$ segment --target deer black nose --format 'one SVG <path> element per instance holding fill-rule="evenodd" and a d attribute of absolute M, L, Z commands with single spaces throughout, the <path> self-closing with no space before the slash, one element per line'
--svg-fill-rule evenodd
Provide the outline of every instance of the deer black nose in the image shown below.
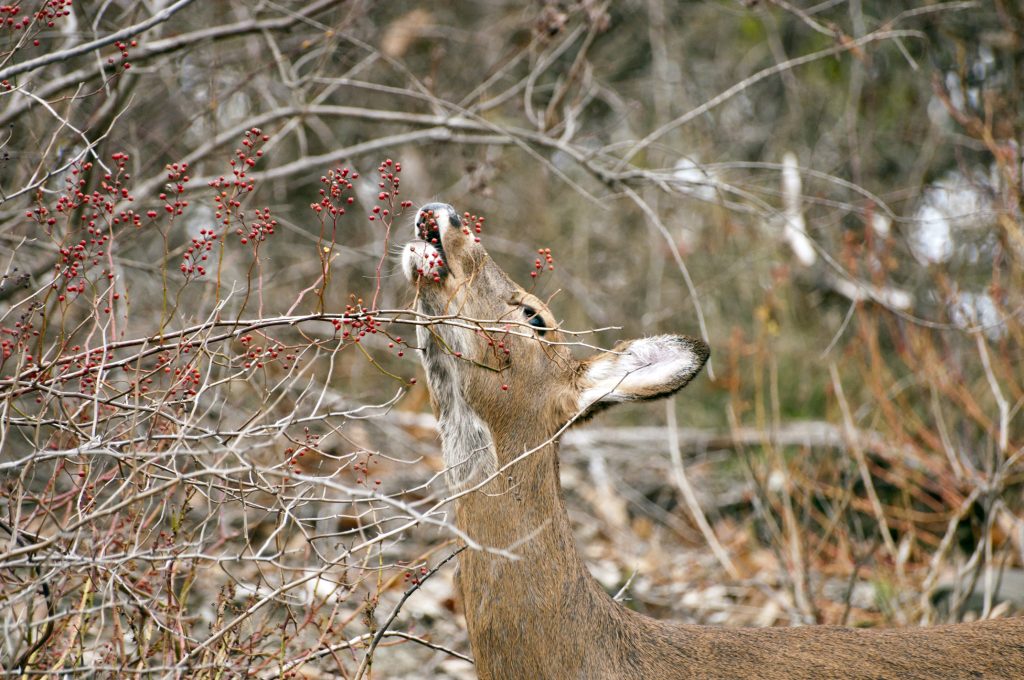
<path fill-rule="evenodd" d="M 454 208 L 449 204 L 437 202 L 432 202 L 421 207 L 418 212 L 418 216 L 422 217 L 423 213 L 430 212 L 435 214 L 440 214 L 442 211 L 448 214 L 454 214 L 455 212 Z"/>

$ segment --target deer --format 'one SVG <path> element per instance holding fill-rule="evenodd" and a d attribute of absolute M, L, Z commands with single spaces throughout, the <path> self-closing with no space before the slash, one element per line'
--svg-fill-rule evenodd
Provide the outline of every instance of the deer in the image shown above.
<path fill-rule="evenodd" d="M 412 239 L 402 250 L 401 268 L 415 296 L 417 345 L 440 432 L 443 463 L 454 500 L 454 522 L 464 539 L 495 550 L 471 549 L 460 553 L 455 581 L 480 679 L 569 680 L 712 678 L 900 678 L 1024 678 L 1024 617 L 905 629 L 858 629 L 834 626 L 727 628 L 656 620 L 620 605 L 591 575 L 579 553 L 563 501 L 559 477 L 558 438 L 569 427 L 617 403 L 659 399 L 680 391 L 698 375 L 710 355 L 706 342 L 680 334 L 637 338 L 578 361 L 545 302 L 516 283 L 489 257 L 473 225 L 450 205 L 432 202 L 417 209 Z"/>

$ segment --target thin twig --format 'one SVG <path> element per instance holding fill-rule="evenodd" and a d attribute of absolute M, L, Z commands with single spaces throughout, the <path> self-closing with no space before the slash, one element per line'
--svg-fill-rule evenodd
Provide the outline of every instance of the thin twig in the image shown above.
<path fill-rule="evenodd" d="M 863 483 L 876 519 L 879 525 L 878 530 L 889 554 L 894 563 L 898 564 L 899 560 L 898 551 L 893 539 L 880 501 L 874 486 L 864 451 L 860 443 L 856 428 L 846 400 L 838 370 L 834 362 L 830 362 L 829 369 L 834 389 L 843 418 L 844 427 L 849 447 L 855 459 Z"/>
<path fill-rule="evenodd" d="M 196 0 L 179 0 L 176 3 L 159 11 L 147 20 L 92 41 L 64 50 L 52 53 L 16 64 L 0 71 L 0 80 L 8 80 L 23 73 L 29 72 L 50 64 L 67 60 L 90 52 L 118 41 L 124 40 L 143 33 L 151 28 L 168 20 L 175 14 Z"/>
<path fill-rule="evenodd" d="M 691 515 L 719 563 L 732 579 L 739 581 L 741 576 L 728 554 L 719 541 L 704 513 L 694 490 L 687 477 L 682 459 L 677 428 L 675 409 L 675 397 L 666 399 L 666 415 L 668 431 L 668 443 L 674 478 L 683 496 L 684 500 Z"/>
<path fill-rule="evenodd" d="M 455 550 L 424 575 L 404 593 L 374 636 L 355 674 L 355 680 L 360 680 L 369 669 L 372 664 L 372 658 L 375 650 L 386 632 L 397 616 L 408 599 L 430 578 L 435 574 L 447 563 L 468 547 L 464 545 Z"/>

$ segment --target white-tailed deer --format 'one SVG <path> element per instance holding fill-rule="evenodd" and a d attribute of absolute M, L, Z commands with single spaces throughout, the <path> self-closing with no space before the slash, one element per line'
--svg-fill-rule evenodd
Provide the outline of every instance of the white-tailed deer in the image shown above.
<path fill-rule="evenodd" d="M 618 605 L 591 576 L 578 554 L 560 492 L 557 437 L 567 424 L 617 402 L 660 398 L 680 390 L 700 371 L 709 354 L 705 342 L 682 336 L 659 336 L 630 341 L 580 362 L 571 356 L 545 303 L 516 284 L 490 259 L 471 227 L 448 204 L 425 205 L 416 215 L 414 240 L 404 248 L 402 267 L 415 291 L 418 311 L 431 316 L 452 315 L 491 323 L 416 327 L 434 407 L 440 422 L 444 460 L 453 490 L 470 490 L 455 501 L 456 525 L 477 544 L 514 552 L 518 560 L 477 549 L 462 553 L 457 580 L 479 677 L 557 680 L 695 678 L 1024 678 L 1024 618 L 914 629 L 866 630 L 824 626 L 732 629 L 680 624 L 651 619 Z"/>

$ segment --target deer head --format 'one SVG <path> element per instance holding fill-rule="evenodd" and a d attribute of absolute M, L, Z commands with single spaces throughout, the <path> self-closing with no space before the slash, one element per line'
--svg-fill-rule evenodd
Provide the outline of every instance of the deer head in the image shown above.
<path fill-rule="evenodd" d="M 700 370 L 709 355 L 708 345 L 698 339 L 678 335 L 664 335 L 623 342 L 612 349 L 581 360 L 575 359 L 550 309 L 542 300 L 515 283 L 491 260 L 472 227 L 450 205 L 433 203 L 418 210 L 414 225 L 414 240 L 405 246 L 401 268 L 416 291 L 418 311 L 431 316 L 458 316 L 456 323 L 416 327 L 433 402 L 439 417 L 449 481 L 457 486 L 478 481 L 523 452 L 553 438 L 566 424 L 583 419 L 616 402 L 653 399 L 670 395 L 685 386 Z"/>

